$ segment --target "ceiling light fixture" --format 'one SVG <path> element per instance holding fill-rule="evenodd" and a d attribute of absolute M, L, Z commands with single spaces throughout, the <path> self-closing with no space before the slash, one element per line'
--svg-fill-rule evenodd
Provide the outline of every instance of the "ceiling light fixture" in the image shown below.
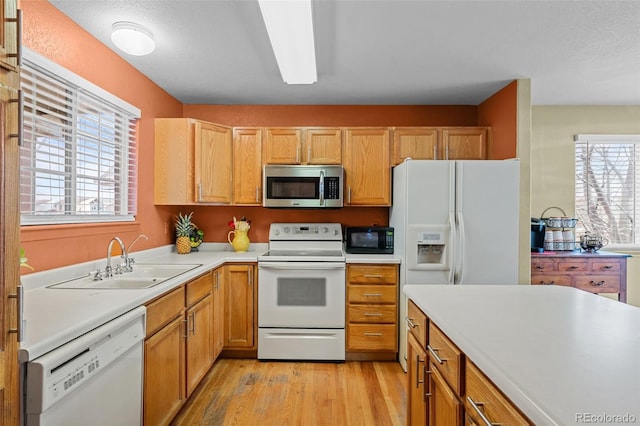
<path fill-rule="evenodd" d="M 258 0 L 262 15 L 283 81 L 288 84 L 311 84 L 317 81 L 311 0 Z"/>
<path fill-rule="evenodd" d="M 113 24 L 111 38 L 114 44 L 122 51 L 131 55 L 138 56 L 143 56 L 151 53 L 155 48 L 155 44 L 152 33 L 147 29 L 136 23 L 120 21 Z"/>

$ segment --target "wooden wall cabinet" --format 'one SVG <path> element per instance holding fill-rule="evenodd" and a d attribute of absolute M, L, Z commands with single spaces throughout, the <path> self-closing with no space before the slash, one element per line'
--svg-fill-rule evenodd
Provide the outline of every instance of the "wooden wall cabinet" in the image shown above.
<path fill-rule="evenodd" d="M 628 255 L 601 251 L 592 254 L 571 252 L 552 254 L 542 254 L 532 253 L 531 266 L 531 285 L 559 285 L 575 287 L 595 294 L 606 293 L 616 294 L 619 301 L 626 302 L 627 260 Z"/>
<path fill-rule="evenodd" d="M 438 158 L 438 148 L 439 130 L 435 127 L 397 127 L 393 129 L 393 166 L 397 165 L 403 162 L 407 158 L 411 158 L 415 160 L 434 160 Z"/>
<path fill-rule="evenodd" d="M 390 130 L 386 128 L 359 128 L 357 129 L 346 129 L 345 134 L 345 141 L 343 149 L 343 159 L 345 178 L 345 195 L 344 206 L 391 206 L 391 174 L 390 151 Z"/>
<path fill-rule="evenodd" d="M 265 128 L 265 138 L 263 142 L 263 164 L 302 164 L 302 128 Z"/>
<path fill-rule="evenodd" d="M 179 205 L 187 205 L 196 203 L 231 204 L 232 182 L 232 137 L 231 128 L 201 121 L 183 118 L 163 118 L 155 120 L 154 171 L 154 204 Z"/>
<path fill-rule="evenodd" d="M 395 359 L 398 349 L 397 299 L 398 291 L 398 265 L 361 264 L 349 264 L 346 271 L 347 293 L 347 300 L 346 349 L 351 359 L 359 357 L 348 352 L 367 353 L 367 359 Z"/>
<path fill-rule="evenodd" d="M 256 299 L 257 295 L 256 264 L 229 264 L 224 267 L 225 323 L 224 338 L 224 345 L 225 355 L 229 350 L 250 351 L 256 351 L 257 318 L 256 311 L 257 306 Z"/>
<path fill-rule="evenodd" d="M 262 138 L 263 130 L 260 128 L 234 128 L 233 133 L 233 205 L 249 205 L 259 206 L 262 202 Z"/>
<path fill-rule="evenodd" d="M 168 425 L 211 366 L 213 361 L 212 304 L 212 272 L 203 275 L 147 304 L 147 337 L 144 344 L 144 385 L 143 408 L 145 425 Z"/>
<path fill-rule="evenodd" d="M 447 160 L 480 160 L 487 159 L 490 129 L 486 127 L 453 127 L 451 128 L 441 128 L 441 153 L 440 158 Z"/>
<path fill-rule="evenodd" d="M 337 165 L 342 164 L 342 130 L 338 128 L 306 128 L 303 133 L 303 164 L 310 164 Z"/>

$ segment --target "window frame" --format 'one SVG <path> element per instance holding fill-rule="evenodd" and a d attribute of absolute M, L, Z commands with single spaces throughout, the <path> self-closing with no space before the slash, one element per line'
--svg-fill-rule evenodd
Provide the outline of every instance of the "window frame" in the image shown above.
<path fill-rule="evenodd" d="M 72 164 L 65 171 L 66 177 L 62 180 L 65 194 L 62 201 L 72 200 L 70 213 L 57 213 L 53 214 L 37 213 L 33 198 L 35 194 L 33 181 L 36 171 L 32 170 L 25 180 L 28 193 L 23 193 L 23 174 L 21 166 L 21 197 L 31 197 L 30 211 L 23 212 L 21 207 L 21 225 L 46 225 L 84 223 L 101 223 L 133 222 L 137 213 L 137 185 L 138 181 L 137 152 L 139 120 L 141 116 L 141 110 L 47 58 L 25 47 L 23 53 L 23 66 L 27 66 L 35 72 L 47 74 L 62 87 L 66 87 L 72 95 L 64 106 L 69 108 L 72 123 L 60 126 L 66 130 L 66 136 L 59 138 L 61 146 L 65 144 L 64 139 L 70 142 L 73 149 L 65 150 L 65 158 L 70 155 Z M 80 119 L 80 111 L 97 112 L 111 111 L 116 116 L 124 118 L 122 122 L 113 123 L 114 135 L 119 130 L 123 131 L 115 144 L 108 146 L 113 150 L 112 157 L 115 169 L 121 160 L 126 169 L 120 171 L 117 179 L 109 179 L 91 178 L 92 180 L 120 186 L 120 190 L 114 189 L 116 211 L 112 213 L 93 213 L 89 211 L 79 212 L 76 188 L 79 172 L 78 159 L 73 157 L 73 152 L 79 152 L 79 146 L 88 141 L 95 142 L 98 151 L 109 145 L 102 136 L 78 138 L 79 129 L 89 121 Z M 33 151 L 21 148 L 29 153 L 30 163 L 35 161 Z M 36 123 L 25 111 L 23 120 Z M 98 123 L 96 129 L 103 130 L 108 128 Z M 43 135 L 33 135 L 33 144 L 37 143 L 37 138 Z M 100 123 L 103 116 L 97 114 L 95 120 Z M 94 111 L 90 105 L 98 105 Z M 96 164 L 104 160 L 96 159 Z"/>

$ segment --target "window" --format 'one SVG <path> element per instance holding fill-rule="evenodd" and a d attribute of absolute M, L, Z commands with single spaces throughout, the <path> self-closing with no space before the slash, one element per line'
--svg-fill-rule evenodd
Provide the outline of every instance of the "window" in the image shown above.
<path fill-rule="evenodd" d="M 605 238 L 610 245 L 623 246 L 640 246 L 640 229 L 638 225 L 640 221 L 640 135 L 575 135 L 575 158 L 576 178 L 575 183 L 576 215 L 578 219 L 578 231 L 589 231 Z"/>
<path fill-rule="evenodd" d="M 132 221 L 136 213 L 136 129 L 139 110 L 96 86 L 45 58 L 25 49 L 21 78 L 21 87 L 24 99 L 23 116 L 23 140 L 20 163 L 20 204 L 22 225 L 39 224 L 118 221 Z"/>

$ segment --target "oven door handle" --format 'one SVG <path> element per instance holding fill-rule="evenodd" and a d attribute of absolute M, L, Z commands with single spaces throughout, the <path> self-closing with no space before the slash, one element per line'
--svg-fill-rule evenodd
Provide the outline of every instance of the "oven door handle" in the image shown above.
<path fill-rule="evenodd" d="M 337 262 L 262 262 L 263 263 L 258 262 L 258 268 L 261 269 L 292 270 L 310 270 L 345 269 L 345 263 Z"/>

